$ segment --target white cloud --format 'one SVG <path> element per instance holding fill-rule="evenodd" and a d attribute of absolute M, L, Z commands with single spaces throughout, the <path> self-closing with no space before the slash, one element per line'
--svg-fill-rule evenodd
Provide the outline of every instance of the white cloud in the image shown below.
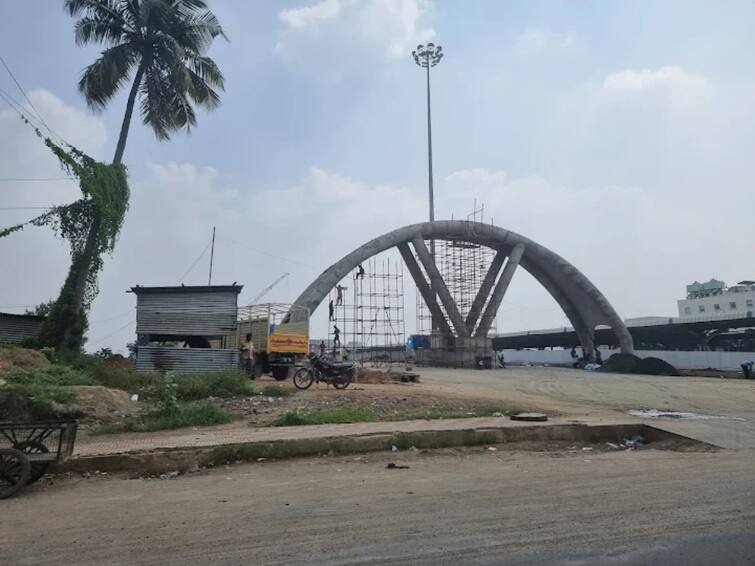
<path fill-rule="evenodd" d="M 284 26 L 274 50 L 280 57 L 313 75 L 328 80 L 337 80 L 348 70 L 360 68 L 367 64 L 408 55 L 412 47 L 418 43 L 431 39 L 436 32 L 422 23 L 432 6 L 430 0 L 322 0 L 316 4 L 284 10 L 278 14 Z"/>
<path fill-rule="evenodd" d="M 638 70 L 630 69 L 612 73 L 605 77 L 602 86 L 602 98 L 610 102 L 627 101 L 631 104 L 637 105 L 644 101 L 651 100 L 658 104 L 663 104 L 669 110 L 687 113 L 710 103 L 714 94 L 712 85 L 705 76 L 693 73 L 676 66 L 669 66 L 656 69 L 642 69 Z"/>
<path fill-rule="evenodd" d="M 296 29 L 319 26 L 323 22 L 336 18 L 341 10 L 341 4 L 340 0 L 323 0 L 318 4 L 280 11 L 279 18 L 291 28 Z"/>
<path fill-rule="evenodd" d="M 518 36 L 515 42 L 515 50 L 521 55 L 530 55 L 549 50 L 567 51 L 572 50 L 578 47 L 578 42 L 577 35 L 573 32 L 555 32 L 541 28 L 529 28 Z"/>

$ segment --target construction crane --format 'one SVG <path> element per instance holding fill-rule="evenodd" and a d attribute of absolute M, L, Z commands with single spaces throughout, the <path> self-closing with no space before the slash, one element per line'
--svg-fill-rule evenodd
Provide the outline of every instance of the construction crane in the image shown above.
<path fill-rule="evenodd" d="M 290 275 L 290 273 L 286 272 L 275 280 L 275 281 L 265 288 L 256 296 L 252 299 L 251 304 L 255 304 L 277 285 L 277 284 Z"/>

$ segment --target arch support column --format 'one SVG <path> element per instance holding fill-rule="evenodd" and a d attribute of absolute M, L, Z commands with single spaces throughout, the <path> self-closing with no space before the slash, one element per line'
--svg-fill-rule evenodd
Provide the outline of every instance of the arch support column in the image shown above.
<path fill-rule="evenodd" d="M 476 295 L 467 317 L 466 321 L 466 325 L 470 333 L 472 333 L 478 321 L 485 303 L 490 296 L 491 291 L 507 255 L 503 251 L 499 250 L 496 254 Z"/>
<path fill-rule="evenodd" d="M 445 309 L 458 336 L 467 338 L 470 334 L 466 327 L 465 322 L 436 265 L 426 246 L 423 238 L 418 237 L 413 239 L 412 243 L 423 266 L 431 281 L 431 289 L 437 292 L 439 298 Z"/>
<path fill-rule="evenodd" d="M 499 308 L 510 283 L 522 257 L 525 249 L 525 245 L 521 243 L 515 246 L 509 256 L 500 278 L 497 283 L 482 317 L 476 333 L 477 337 L 486 337 Z"/>
<path fill-rule="evenodd" d="M 417 263 L 408 243 L 400 243 L 396 246 L 403 259 L 418 289 L 433 317 L 438 323 L 444 333 L 451 334 L 451 329 L 448 324 L 446 319 L 436 301 L 434 294 L 424 276 L 420 267 Z"/>

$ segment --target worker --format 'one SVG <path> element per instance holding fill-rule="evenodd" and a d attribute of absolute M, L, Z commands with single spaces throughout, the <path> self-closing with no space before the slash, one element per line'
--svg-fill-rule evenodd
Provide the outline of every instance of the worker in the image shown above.
<path fill-rule="evenodd" d="M 601 365 L 603 364 L 602 354 L 598 348 L 596 348 L 595 351 L 595 363 Z"/>
<path fill-rule="evenodd" d="M 326 346 L 323 340 L 320 344 L 319 347 L 320 357 L 323 357 L 325 354 L 326 350 Z"/>
<path fill-rule="evenodd" d="M 336 286 L 337 296 L 335 305 L 338 306 L 343 304 L 343 291 L 349 289 L 339 284 Z"/>
<path fill-rule="evenodd" d="M 361 263 L 358 266 L 358 268 L 356 278 L 359 279 L 359 278 L 363 279 L 365 274 L 365 271 Z"/>
<path fill-rule="evenodd" d="M 752 375 L 753 365 L 753 361 L 749 360 L 745 360 L 741 365 L 741 366 L 744 376 L 745 379 L 750 379 Z"/>
<path fill-rule="evenodd" d="M 248 333 L 245 338 L 245 341 L 241 350 L 241 357 L 243 364 L 245 370 L 252 380 L 255 378 L 254 369 L 254 345 L 252 339 L 252 334 Z"/>
<path fill-rule="evenodd" d="M 334 337 L 333 339 L 334 345 L 334 349 L 339 348 L 341 344 L 340 341 L 340 329 L 334 323 L 333 330 Z"/>
<path fill-rule="evenodd" d="M 329 303 L 329 321 L 334 321 L 334 301 L 331 299 Z"/>

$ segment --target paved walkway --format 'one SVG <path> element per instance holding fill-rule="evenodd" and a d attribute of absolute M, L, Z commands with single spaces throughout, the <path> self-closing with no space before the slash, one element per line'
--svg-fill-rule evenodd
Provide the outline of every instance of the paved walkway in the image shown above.
<path fill-rule="evenodd" d="M 478 417 L 473 418 L 379 422 L 255 428 L 240 422 L 226 425 L 150 433 L 132 433 L 113 435 L 91 436 L 82 435 L 75 445 L 74 456 L 87 456 L 144 452 L 161 449 L 210 447 L 231 444 L 297 439 L 364 435 L 386 433 L 531 426 L 544 426 L 579 422 L 585 424 L 622 424 L 631 423 L 633 419 L 613 420 L 590 418 L 577 420 L 551 419 L 547 422 L 523 422 L 513 421 L 506 417 Z"/>

